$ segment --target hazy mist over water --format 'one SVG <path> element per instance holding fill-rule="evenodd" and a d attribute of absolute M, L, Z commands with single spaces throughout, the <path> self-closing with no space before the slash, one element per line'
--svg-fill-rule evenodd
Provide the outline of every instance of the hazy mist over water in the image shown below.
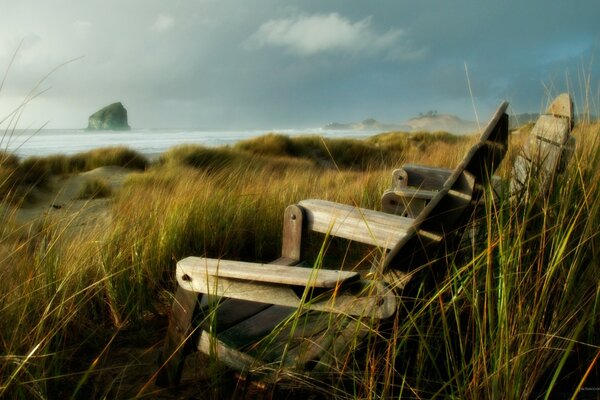
<path fill-rule="evenodd" d="M 74 154 L 102 147 L 124 146 L 137 151 L 152 159 L 172 147 L 185 144 L 192 144 L 213 147 L 232 145 L 239 141 L 267 134 L 267 131 L 211 131 L 193 130 L 135 129 L 126 132 L 120 131 L 87 131 L 80 129 L 49 129 L 40 131 L 32 130 L 20 130 L 11 135 L 6 134 L 0 142 L 2 150 L 8 150 L 21 157 L 40 156 L 45 156 L 53 154 Z M 346 131 L 326 131 L 319 128 L 300 130 L 287 129 L 274 131 L 288 136 L 319 135 L 332 138 L 337 137 L 364 138 L 377 132 L 367 131 L 356 132 Z"/>

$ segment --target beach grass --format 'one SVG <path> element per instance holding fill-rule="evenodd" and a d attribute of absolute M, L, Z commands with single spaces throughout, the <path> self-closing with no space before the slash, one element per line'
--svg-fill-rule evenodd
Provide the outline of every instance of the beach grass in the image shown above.
<path fill-rule="evenodd" d="M 113 355 L 120 350 L 132 353 L 131 343 L 142 343 L 155 351 L 160 345 L 168 312 L 173 299 L 175 262 L 189 255 L 267 262 L 279 257 L 284 207 L 306 198 L 319 198 L 378 210 L 381 193 L 390 186 L 391 170 L 409 162 L 453 168 L 475 138 L 395 132 L 363 140 L 335 140 L 312 137 L 293 138 L 272 134 L 220 149 L 184 145 L 165 152 L 154 165 L 127 149 L 104 149 L 77 156 L 19 160 L 7 153 L 0 160 L 3 199 L 9 204 L 2 209 L 4 222 L 0 235 L 0 398 L 89 398 L 134 397 L 142 387 L 150 388 L 156 365 L 138 364 L 134 357 L 119 365 Z M 576 128 L 577 150 L 566 171 L 554 185 L 548 197 L 532 196 L 527 204 L 487 201 L 475 236 L 464 239 L 457 254 L 446 254 L 448 272 L 433 291 L 417 292 L 383 331 L 371 330 L 359 341 L 356 353 L 336 356 L 336 378 L 322 385 L 298 376 L 292 394 L 318 393 L 337 398 L 546 398 L 575 396 L 598 378 L 600 285 L 599 240 L 600 153 L 598 124 L 581 125 Z M 111 218 L 82 228 L 75 217 L 45 218 L 33 227 L 21 228 L 13 218 L 21 193 L 14 189 L 44 184 L 29 179 L 26 172 L 39 168 L 49 176 L 74 173 L 113 163 L 136 169 L 108 202 Z M 308 244 L 314 257 L 308 261 L 329 268 L 355 268 L 368 263 L 369 250 L 336 242 L 324 247 L 322 239 Z M 230 384 L 217 368 L 199 383 L 206 398 L 218 398 Z M 516 149 L 512 148 L 499 173 L 508 180 L 510 160 Z M 136 379 L 121 375 L 136 368 L 144 373 Z"/>

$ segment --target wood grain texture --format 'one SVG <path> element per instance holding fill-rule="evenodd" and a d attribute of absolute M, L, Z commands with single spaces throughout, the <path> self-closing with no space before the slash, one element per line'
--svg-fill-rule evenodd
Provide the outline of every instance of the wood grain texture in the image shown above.
<path fill-rule="evenodd" d="M 302 244 L 303 213 L 302 209 L 295 205 L 291 205 L 286 208 L 284 215 L 282 243 L 282 257 L 292 259 L 299 261 L 302 256 L 301 252 Z"/>
<path fill-rule="evenodd" d="M 226 298 L 218 298 L 219 300 L 205 306 L 202 310 L 202 315 L 199 320 L 198 325 L 201 329 L 215 333 L 218 333 L 228 329 L 240 322 L 255 315 L 272 305 L 265 303 L 252 302 L 238 299 Z"/>
<path fill-rule="evenodd" d="M 413 223 L 412 219 L 366 209 L 320 200 L 303 200 L 299 204 L 305 211 L 306 225 L 307 229 L 383 248 L 391 248 L 402 238 Z"/>
<path fill-rule="evenodd" d="M 218 334 L 219 340 L 231 347 L 237 349 L 242 349 L 247 346 L 251 345 L 264 337 L 271 332 L 275 327 L 291 317 L 296 312 L 296 308 L 280 306 L 274 305 L 241 322 Z"/>
<path fill-rule="evenodd" d="M 510 193 L 514 202 L 518 202 L 528 197 L 531 188 L 536 188 L 544 195 L 552 185 L 555 176 L 564 169 L 573 152 L 575 140 L 570 134 L 574 121 L 572 100 L 566 92 L 555 98 L 548 108 L 546 115 L 541 115 L 536 122 L 530 133 L 528 142 L 517 157 L 513 165 L 510 186 Z"/>
<path fill-rule="evenodd" d="M 439 191 L 443 186 L 446 181 L 451 175 L 453 171 L 452 169 L 432 167 L 414 164 L 406 164 L 401 168 L 407 173 L 407 186 L 426 190 Z"/>
<path fill-rule="evenodd" d="M 190 350 L 187 344 L 192 331 L 192 319 L 196 308 L 198 304 L 198 293 L 178 287 L 173 303 L 166 339 L 161 352 L 161 364 L 156 380 L 157 386 L 164 387 L 172 386 L 178 383 L 181 377 L 183 366 L 183 361 Z"/>
<path fill-rule="evenodd" d="M 530 139 L 529 146 L 535 146 L 540 139 L 543 141 L 552 143 L 559 146 L 564 145 L 568 139 L 570 130 L 569 121 L 564 118 L 556 117 L 549 115 L 541 115 L 534 126 L 530 134 Z"/>
<path fill-rule="evenodd" d="M 558 117 L 562 117 L 567 119 L 571 121 L 574 119 L 574 108 L 572 99 L 568 93 L 562 93 L 554 99 L 552 103 L 547 107 L 546 113 Z"/>
<path fill-rule="evenodd" d="M 437 192 L 428 191 L 420 193 L 417 197 L 411 197 L 415 190 L 407 188 L 400 190 L 388 191 L 383 194 L 381 200 L 381 206 L 383 212 L 397 215 L 408 218 L 416 218 L 420 212 L 424 209 L 430 199 L 431 200 Z"/>
<path fill-rule="evenodd" d="M 356 281 L 346 287 L 331 289 L 302 301 L 290 286 L 267 282 L 256 282 L 210 275 L 204 272 L 197 264 L 180 262 L 177 267 L 177 277 L 179 285 L 189 291 L 262 303 L 275 304 L 290 307 L 312 310 L 353 315 L 371 315 L 377 318 L 386 318 L 394 314 L 396 305 L 396 300 L 392 292 L 375 290 L 375 283 L 370 281 Z M 310 288 L 306 289 L 311 292 Z"/>
<path fill-rule="evenodd" d="M 187 271 L 196 277 L 200 276 L 226 278 L 267 283 L 324 288 L 334 288 L 341 285 L 345 282 L 359 279 L 358 272 L 335 270 L 317 269 L 269 264 L 261 264 L 248 262 L 195 257 L 187 257 L 177 263 L 178 274 L 178 278 Z"/>
<path fill-rule="evenodd" d="M 232 348 L 218 339 L 218 338 L 205 331 L 200 332 L 200 333 L 197 345 L 197 349 L 201 352 L 215 358 L 232 368 L 239 371 L 248 371 L 251 367 L 260 365 L 262 363 L 245 353 Z"/>

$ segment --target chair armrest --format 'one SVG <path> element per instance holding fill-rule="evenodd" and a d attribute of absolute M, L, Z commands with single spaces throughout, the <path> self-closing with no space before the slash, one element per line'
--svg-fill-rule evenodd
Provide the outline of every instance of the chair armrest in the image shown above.
<path fill-rule="evenodd" d="M 304 267 L 267 264 L 198 257 L 188 257 L 177 263 L 177 268 L 183 270 L 191 270 L 195 273 L 199 270 L 204 274 L 208 276 L 243 280 L 248 281 L 307 287 L 328 288 L 334 288 L 351 281 L 360 279 L 358 272 L 337 270 L 317 269 Z"/>
<path fill-rule="evenodd" d="M 397 190 L 408 187 L 413 187 L 425 190 L 437 191 L 441 189 L 446 181 L 454 171 L 453 169 L 432 167 L 414 164 L 405 164 L 399 169 L 394 170 L 392 176 L 392 186 L 391 190 Z"/>
<path fill-rule="evenodd" d="M 178 262 L 176 274 L 179 286 L 186 291 L 263 303 L 273 304 L 303 309 L 361 316 L 369 315 L 375 318 L 387 318 L 396 311 L 396 299 L 391 289 L 384 290 L 381 282 L 360 280 L 357 273 L 345 271 L 330 271 L 299 267 L 285 267 L 269 264 L 255 264 L 243 262 L 218 260 L 198 257 L 189 257 Z M 305 287 L 304 295 L 301 299 L 293 289 L 295 287 Z M 244 268 L 251 268 L 247 275 L 239 271 Z M 288 277 L 282 276 L 278 279 L 274 276 L 278 273 L 285 275 L 289 272 Z M 324 286 L 318 287 L 313 284 L 318 281 Z M 312 291 L 316 291 L 313 297 L 309 296 Z"/>

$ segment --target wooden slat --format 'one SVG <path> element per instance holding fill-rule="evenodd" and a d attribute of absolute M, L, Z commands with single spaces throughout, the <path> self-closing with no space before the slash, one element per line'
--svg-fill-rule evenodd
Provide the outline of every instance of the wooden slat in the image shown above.
<path fill-rule="evenodd" d="M 345 370 L 352 362 L 352 358 L 354 354 L 355 347 L 364 341 L 368 334 L 373 332 L 370 327 L 373 325 L 371 321 L 357 320 L 351 320 L 345 327 L 337 332 L 328 346 L 319 354 L 317 362 L 313 370 L 315 372 L 326 372 L 330 370 Z"/>
<path fill-rule="evenodd" d="M 288 353 L 301 344 L 306 341 L 312 341 L 314 336 L 326 331 L 339 318 L 326 313 L 312 311 L 301 315 L 296 315 L 255 346 L 248 352 L 255 357 L 265 362 L 274 362 L 281 361 L 285 353 Z"/>
<path fill-rule="evenodd" d="M 529 146 L 535 146 L 538 139 L 558 145 L 562 145 L 567 141 L 569 132 L 570 131 L 569 120 L 565 118 L 555 117 L 551 115 L 541 115 L 534 126 L 530 134 L 530 141 Z"/>
<path fill-rule="evenodd" d="M 221 341 L 236 349 L 240 349 L 256 342 L 268 334 L 278 325 L 287 319 L 296 312 L 296 308 L 280 306 L 272 306 L 218 334 L 217 338 Z"/>
<path fill-rule="evenodd" d="M 178 262 L 178 269 L 193 269 L 196 274 L 205 275 L 213 277 L 238 279 L 248 281 L 271 283 L 285 285 L 305 286 L 323 288 L 334 288 L 350 280 L 357 280 L 359 276 L 358 272 L 335 270 L 317 269 L 269 264 L 261 264 L 248 262 L 197 257 L 188 257 Z"/>
<path fill-rule="evenodd" d="M 441 189 L 448 178 L 449 178 L 453 171 L 452 169 L 431 167 L 414 164 L 405 164 L 402 168 L 406 173 L 408 178 L 407 186 L 413 187 L 425 190 L 433 190 L 437 191 Z"/>
<path fill-rule="evenodd" d="M 166 339 L 161 354 L 161 368 L 157 375 L 156 384 L 161 387 L 166 387 L 171 386 L 179 382 L 183 368 L 183 364 L 185 357 L 189 352 L 189 348 L 186 344 L 192 330 L 191 322 L 197 305 L 198 294 L 179 287 L 174 298 Z"/>
<path fill-rule="evenodd" d="M 299 261 L 301 258 L 301 244 L 302 238 L 303 216 L 302 209 L 295 205 L 291 205 L 286 208 L 284 215 L 282 243 L 282 257 Z"/>
<path fill-rule="evenodd" d="M 291 368 L 299 370 L 305 370 L 309 364 L 314 364 L 327 350 L 335 340 L 336 334 L 343 330 L 347 326 L 350 321 L 347 317 L 335 321 L 335 325 L 332 326 L 327 330 L 320 332 L 305 340 L 298 342 L 296 346 L 290 348 L 282 362 L 284 368 Z"/>
<path fill-rule="evenodd" d="M 563 147 L 552 143 L 537 140 L 535 146 L 530 146 L 529 157 L 531 162 L 537 165 L 539 170 L 544 173 L 554 173 L 558 165 L 560 157 L 564 150 Z"/>
<path fill-rule="evenodd" d="M 290 286 L 266 282 L 256 282 L 210 275 L 204 272 L 202 267 L 198 268 L 198 264 L 180 262 L 177 266 L 177 279 L 180 286 L 188 291 L 257 302 L 275 304 L 296 308 L 301 307 L 312 310 L 353 315 L 371 314 L 376 318 L 387 318 L 395 313 L 395 297 L 390 293 L 382 293 L 371 290 L 374 282 L 365 280 L 352 282 L 348 288 L 342 288 L 331 289 L 313 298 L 302 301 Z"/>
<path fill-rule="evenodd" d="M 239 371 L 247 370 L 249 367 L 260 364 L 257 360 L 241 351 L 232 348 L 227 344 L 219 340 L 205 331 L 200 332 L 200 333 L 197 345 L 197 349 L 201 352 L 215 357 L 229 367 Z"/>
<path fill-rule="evenodd" d="M 506 144 L 508 137 L 508 116 L 506 113 L 508 106 L 508 102 L 504 101 L 498 108 L 488 123 L 486 127 L 482 133 L 480 137 L 480 141 L 491 141 Z"/>
<path fill-rule="evenodd" d="M 303 200 L 298 204 L 305 209 L 306 226 L 310 230 L 350 240 L 390 249 L 404 236 L 412 224 L 412 219 L 366 209 L 320 200 Z"/>
<path fill-rule="evenodd" d="M 409 218 L 415 218 L 425 207 L 430 199 L 434 197 L 426 198 L 413 198 L 409 196 L 405 197 L 401 194 L 406 194 L 409 192 L 403 191 L 388 191 L 383 194 L 381 201 L 382 212 L 389 213 Z M 432 194 L 437 192 L 428 192 Z"/>
<path fill-rule="evenodd" d="M 554 99 L 552 103 L 547 107 L 546 113 L 552 115 L 559 117 L 563 117 L 572 121 L 574 117 L 574 110 L 573 103 L 569 94 L 567 93 L 562 93 Z"/>
<path fill-rule="evenodd" d="M 405 188 L 399 189 L 392 191 L 398 196 L 407 199 L 418 199 L 431 200 L 438 192 L 438 190 L 428 190 L 419 188 L 407 187 Z"/>
<path fill-rule="evenodd" d="M 548 108 L 545 115 L 539 117 L 530 134 L 529 140 L 522 152 L 515 160 L 512 170 L 512 177 L 510 185 L 510 192 L 514 200 L 518 201 L 522 199 L 528 187 L 528 180 L 532 180 L 541 193 L 548 192 L 555 175 L 563 169 L 572 153 L 572 147 L 574 140 L 570 134 L 573 124 L 573 105 L 570 97 L 566 92 L 556 97 Z"/>
<path fill-rule="evenodd" d="M 229 328 L 233 325 L 260 312 L 271 305 L 271 304 L 255 302 L 244 300 L 205 295 L 200 303 L 201 312 L 204 316 L 199 325 L 201 329 L 219 332 Z M 297 264 L 297 260 L 286 257 L 282 257 L 270 263 L 273 264 L 290 266 Z"/>
<path fill-rule="evenodd" d="M 203 308 L 203 317 L 199 324 L 200 328 L 207 331 L 220 332 L 227 329 L 236 324 L 264 310 L 270 306 L 269 304 L 229 298 L 220 298 L 220 301 Z"/>

